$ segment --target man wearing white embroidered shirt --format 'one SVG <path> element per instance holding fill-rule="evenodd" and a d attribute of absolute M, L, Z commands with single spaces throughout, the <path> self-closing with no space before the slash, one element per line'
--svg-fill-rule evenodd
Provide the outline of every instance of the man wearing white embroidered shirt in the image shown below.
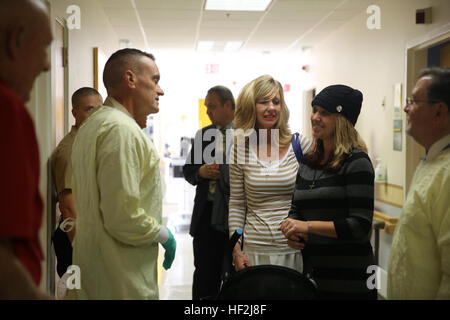
<path fill-rule="evenodd" d="M 407 114 L 406 132 L 426 149 L 426 156 L 419 164 L 414 175 L 409 192 L 394 234 L 388 270 L 388 299 L 450 299 L 450 135 L 450 69 L 430 68 L 422 71 L 404 110 Z"/>
<path fill-rule="evenodd" d="M 69 293 L 69 298 L 86 299 L 158 299 L 157 267 L 158 251 L 158 243 L 162 244 L 166 251 L 163 265 L 166 269 L 170 268 L 175 255 L 176 243 L 172 234 L 166 227 L 161 225 L 162 215 L 162 201 L 158 154 L 152 142 L 141 129 L 145 127 L 148 114 L 159 112 L 159 96 L 164 94 L 158 83 L 160 78 L 159 70 L 152 55 L 136 49 L 123 49 L 114 53 L 107 62 L 104 69 L 103 80 L 108 93 L 105 103 L 92 114 L 79 129 L 72 151 L 73 181 L 73 189 L 78 215 L 76 224 L 77 232 L 73 245 L 73 264 L 79 266 L 81 273 L 81 288 L 76 288 Z"/>

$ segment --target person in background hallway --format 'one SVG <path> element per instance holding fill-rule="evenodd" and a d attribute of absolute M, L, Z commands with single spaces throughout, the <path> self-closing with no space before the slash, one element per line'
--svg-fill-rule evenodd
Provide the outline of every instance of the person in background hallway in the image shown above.
<path fill-rule="evenodd" d="M 419 164 L 414 174 L 394 235 L 389 259 L 387 289 L 388 299 L 450 299 L 450 141 L 450 68 L 430 68 L 422 70 L 404 109 L 407 115 L 406 131 L 414 140 L 425 148 L 426 155 Z"/>
<path fill-rule="evenodd" d="M 377 289 L 369 289 L 367 285 L 368 276 L 367 268 L 375 263 L 370 239 L 374 202 L 374 172 L 365 144 L 354 127 L 360 112 L 363 96 L 360 91 L 343 85 L 333 85 L 325 88 L 313 99 L 311 121 L 313 137 L 313 144 L 310 150 L 301 161 L 289 215 L 280 228 L 288 240 L 288 245 L 301 250 L 300 237 L 306 241 L 303 251 L 305 265 L 304 272 L 311 275 L 317 284 L 318 299 L 377 299 Z"/>
<path fill-rule="evenodd" d="M 75 91 L 72 96 L 72 113 L 75 119 L 75 124 L 70 131 L 60 142 L 51 157 L 51 166 L 58 197 L 59 208 L 61 213 L 61 217 L 59 225 L 53 236 L 53 240 L 55 251 L 57 258 L 57 270 L 59 277 L 63 276 L 69 266 L 72 265 L 72 248 L 71 244 L 75 234 L 75 229 L 74 227 L 76 215 L 75 205 L 72 193 L 72 167 L 71 160 L 72 146 L 78 129 L 87 117 L 92 113 L 93 109 L 103 103 L 103 99 L 96 89 L 88 87 L 84 87 Z"/>
<path fill-rule="evenodd" d="M 159 299 L 157 276 L 158 242 L 162 244 L 165 249 L 164 269 L 170 268 L 175 255 L 176 243 L 172 234 L 162 223 L 162 195 L 159 165 L 160 159 L 152 142 L 141 129 L 146 127 L 147 115 L 159 112 L 159 99 L 164 93 L 159 85 L 160 75 L 154 56 L 136 49 L 123 49 L 114 53 L 106 62 L 103 75 L 104 84 L 108 94 L 104 104 L 92 113 L 78 130 L 72 149 L 73 191 L 77 211 L 76 228 L 76 235 L 73 242 L 73 264 L 79 266 L 81 273 L 81 287 L 69 291 L 68 298 L 87 299 Z"/>
<path fill-rule="evenodd" d="M 285 238 L 278 228 L 289 212 L 295 179 L 299 164 L 292 146 L 292 134 L 288 126 L 289 112 L 284 99 L 283 89 L 280 83 L 267 74 L 248 83 L 242 90 L 237 100 L 235 120 L 236 131 L 235 136 L 242 135 L 236 130 L 240 129 L 251 134 L 241 138 L 249 142 L 244 144 L 236 140 L 233 148 L 232 159 L 230 163 L 230 188 L 229 215 L 230 237 L 237 228 L 244 231 L 244 244 L 238 242 L 233 250 L 234 265 L 236 270 L 240 270 L 246 267 L 265 264 L 278 265 L 291 268 L 301 272 L 303 267 L 301 252 L 289 247 Z M 310 140 L 300 134 L 300 143 L 303 153 L 307 151 L 310 145 Z M 244 154 L 248 162 L 241 159 Z"/>
<path fill-rule="evenodd" d="M 225 161 L 213 161 L 218 157 L 223 157 L 227 149 L 223 142 L 230 141 L 232 138 L 226 138 L 226 129 L 233 129 L 233 124 L 235 104 L 234 97 L 228 88 L 221 86 L 215 86 L 208 90 L 205 100 L 205 105 L 212 124 L 203 128 L 196 133 L 194 141 L 183 168 L 184 177 L 189 183 L 196 186 L 196 193 L 190 227 L 190 234 L 193 238 L 194 268 L 192 292 L 193 300 L 209 297 L 215 297 L 219 292 L 221 281 L 222 265 L 225 243 L 228 238 L 227 210 L 229 189 L 228 182 L 228 167 Z M 211 159 L 206 159 L 203 154 L 210 142 L 211 138 L 217 147 L 212 150 Z"/>
<path fill-rule="evenodd" d="M 40 163 L 38 145 L 33 121 L 25 106 L 36 78 L 42 72 L 49 71 L 50 65 L 46 51 L 52 40 L 52 34 L 47 9 L 41 2 L 28 0 L 0 0 L 0 117 L 2 121 L 0 137 L 0 144 L 3 151 L 0 161 L 0 201 L 2 208 L 0 215 L 0 299 L 46 299 L 51 297 L 38 290 L 41 277 L 41 264 L 42 256 L 39 233 L 42 222 L 43 203 L 39 190 Z"/>

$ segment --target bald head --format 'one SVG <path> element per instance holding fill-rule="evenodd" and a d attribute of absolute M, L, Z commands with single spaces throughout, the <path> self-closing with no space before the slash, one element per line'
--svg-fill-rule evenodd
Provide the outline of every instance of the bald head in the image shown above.
<path fill-rule="evenodd" d="M 1 7 L 0 16 L 1 18 L 0 23 L 2 24 L 5 22 L 10 23 L 22 17 L 27 17 L 30 13 L 34 14 L 37 10 L 46 14 L 47 14 L 47 9 L 45 5 L 42 1 L 38 0 L 0 0 L 0 9 Z"/>
<path fill-rule="evenodd" d="M 50 23 L 46 6 L 41 1 L 35 0 L 0 0 L 0 80 L 7 85 L 26 101 L 28 100 L 35 78 L 43 71 L 49 70 L 50 66 L 47 56 L 47 47 L 51 43 L 52 37 Z"/>

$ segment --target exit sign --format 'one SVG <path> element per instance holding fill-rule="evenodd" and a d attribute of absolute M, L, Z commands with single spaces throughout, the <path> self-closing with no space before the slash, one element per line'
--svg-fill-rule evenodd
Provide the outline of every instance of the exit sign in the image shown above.
<path fill-rule="evenodd" d="M 219 73 L 219 64 L 206 64 L 205 67 L 205 73 L 208 74 L 212 74 Z"/>

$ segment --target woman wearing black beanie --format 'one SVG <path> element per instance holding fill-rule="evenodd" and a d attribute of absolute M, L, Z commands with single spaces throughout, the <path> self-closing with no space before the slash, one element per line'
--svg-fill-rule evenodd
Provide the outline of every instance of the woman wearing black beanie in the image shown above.
<path fill-rule="evenodd" d="M 288 240 L 289 247 L 301 249 L 299 239 L 305 240 L 306 244 L 302 252 L 304 259 L 304 271 L 310 274 L 317 284 L 320 299 L 377 299 L 377 290 L 368 278 L 374 273 L 367 273 L 368 267 L 375 264 L 370 238 L 373 213 L 374 184 L 374 170 L 367 153 L 366 145 L 354 128 L 360 111 L 363 97 L 361 92 L 350 87 L 342 85 L 332 85 L 321 91 L 312 101 L 313 112 L 311 118 L 313 137 L 313 144 L 300 164 L 291 209 L 287 218 L 282 224 L 280 228 Z"/>

